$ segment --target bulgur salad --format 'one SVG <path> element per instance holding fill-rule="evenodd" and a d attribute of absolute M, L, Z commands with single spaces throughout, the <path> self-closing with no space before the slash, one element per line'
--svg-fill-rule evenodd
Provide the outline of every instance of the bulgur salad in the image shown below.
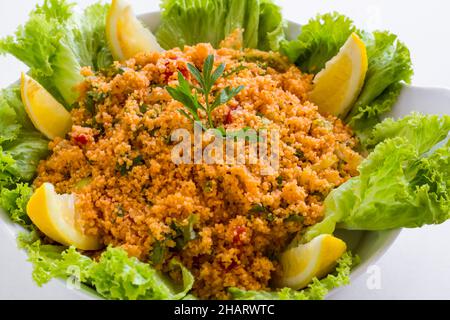
<path fill-rule="evenodd" d="M 297 39 L 288 39 L 281 9 L 270 0 L 162 0 L 161 24 L 154 34 L 138 21 L 129 5 L 121 0 L 95 4 L 78 13 L 67 0 L 46 0 L 31 13 L 29 21 L 12 36 L 0 40 L 0 52 L 12 54 L 31 68 L 28 74 L 23 74 L 20 83 L 2 90 L 0 97 L 0 205 L 13 221 L 27 229 L 18 237 L 19 246 L 27 251 L 34 266 L 33 279 L 41 286 L 53 278 L 72 278 L 107 299 L 323 299 L 330 289 L 348 284 L 350 272 L 359 259 L 348 250 L 345 242 L 333 236 L 335 229 L 377 231 L 442 223 L 449 219 L 450 161 L 450 118 L 415 113 L 398 120 L 383 118 L 393 107 L 404 85 L 410 82 L 413 73 L 409 50 L 395 35 L 384 31 L 368 32 L 356 28 L 350 19 L 337 13 L 319 15 L 303 26 Z M 277 166 L 261 160 L 264 150 Z M 217 160 L 211 163 L 201 155 L 208 155 Z M 223 159 L 230 151 L 234 157 Z"/>

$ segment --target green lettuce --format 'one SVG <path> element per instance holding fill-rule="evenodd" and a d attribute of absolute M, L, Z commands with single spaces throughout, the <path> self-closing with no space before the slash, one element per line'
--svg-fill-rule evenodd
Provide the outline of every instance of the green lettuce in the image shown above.
<path fill-rule="evenodd" d="M 357 133 L 359 139 L 362 145 L 365 146 L 374 126 L 378 124 L 382 115 L 386 114 L 391 111 L 397 100 L 404 85 L 399 82 L 389 86 L 384 92 L 368 105 L 357 108 L 357 112 L 353 112 L 352 116 L 348 117 L 347 125 L 350 125 L 354 132 Z"/>
<path fill-rule="evenodd" d="M 297 40 L 281 42 L 281 52 L 285 54 L 291 61 L 296 63 L 302 71 L 313 74 L 316 74 L 324 68 L 326 63 L 338 53 L 340 49 L 353 32 L 358 32 L 352 20 L 343 15 L 334 12 L 317 16 L 309 21 L 306 25 L 302 26 L 300 35 Z"/>
<path fill-rule="evenodd" d="M 55 98 L 69 106 L 77 100 L 78 94 L 75 88 L 83 79 L 80 73 L 81 67 L 90 66 L 95 70 L 111 65 L 113 60 L 107 46 L 105 28 L 108 5 L 96 4 L 89 7 L 80 14 L 75 13 L 73 5 L 64 0 L 45 0 L 42 6 L 37 6 L 35 10 L 31 12 L 28 22 L 23 26 L 19 27 L 14 36 L 6 37 L 0 41 L 0 53 L 11 54 L 29 66 L 31 75 L 39 81 Z"/>
<path fill-rule="evenodd" d="M 281 9 L 270 0 L 251 0 L 247 1 L 235 0 L 188 0 L 184 1 L 168 0 L 163 0 L 161 5 L 162 13 L 162 20 L 156 34 L 158 41 L 163 48 L 168 49 L 201 43 L 211 43 L 214 47 L 218 47 L 221 41 L 237 28 L 244 29 L 243 38 L 243 44 L 245 48 L 257 48 L 276 51 L 281 41 L 285 39 L 284 28 L 285 23 L 282 18 Z"/>
<path fill-rule="evenodd" d="M 26 207 L 32 195 L 33 191 L 29 185 L 25 183 L 17 183 L 15 187 L 7 188 L 1 188 L 0 193 L 0 205 L 9 215 L 12 221 L 21 225 L 25 227 L 31 227 L 31 221 L 26 213 Z"/>
<path fill-rule="evenodd" d="M 54 278 L 61 278 L 66 279 L 70 277 L 96 290 L 103 298 L 118 300 L 179 300 L 184 298 L 192 288 L 194 281 L 192 274 L 178 261 L 173 259 L 170 263 L 170 268 L 181 271 L 182 283 L 176 284 L 146 263 L 141 262 L 134 257 L 130 258 L 123 249 L 110 247 L 102 253 L 97 262 L 80 253 L 73 247 L 68 248 L 60 246 L 42 244 L 37 235 L 33 232 L 26 234 L 21 234 L 18 240 L 20 247 L 28 250 L 29 260 L 33 264 L 34 268 L 32 276 L 36 283 L 41 286 L 47 283 Z"/>
<path fill-rule="evenodd" d="M 446 138 L 450 129 L 450 116 L 426 115 L 426 116 L 415 112 L 410 115 L 398 120 L 390 118 L 375 126 L 367 142 L 368 147 L 372 149 L 377 145 L 387 139 L 398 137 L 404 138 L 411 144 L 412 144 L 420 155 L 430 150 L 432 146 L 435 146 Z"/>
<path fill-rule="evenodd" d="M 222 40 L 238 28 L 244 29 L 243 38 L 244 47 L 256 48 L 258 43 L 259 8 L 258 10 L 259 0 L 237 1 L 233 0 L 229 1 L 213 0 L 214 1 L 208 0 L 212 5 L 221 6 L 225 21 L 225 27 L 223 31 L 219 27 L 220 33 L 220 37 L 218 43 L 212 43 L 216 48 L 221 40 Z M 215 30 L 218 29 L 216 24 Z"/>
<path fill-rule="evenodd" d="M 354 32 L 360 36 L 366 45 L 368 58 L 368 69 L 364 85 L 358 99 L 345 120 L 354 130 L 364 143 L 373 126 L 380 122 L 381 116 L 390 111 L 397 100 L 402 88 L 402 83 L 410 83 L 413 73 L 410 53 L 407 47 L 393 33 L 378 31 L 371 33 L 360 30 L 355 27 L 352 20 L 343 15 L 336 13 L 319 15 L 303 26 L 298 39 L 291 41 L 282 41 L 281 50 L 290 60 L 298 65 L 304 72 L 316 74 L 324 68 L 326 63 L 336 55 L 349 37 Z"/>
<path fill-rule="evenodd" d="M 39 161 L 48 155 L 48 141 L 34 128 L 27 115 L 20 97 L 20 91 L 17 86 L 13 86 L 0 92 L 0 205 L 9 215 L 13 221 L 27 227 L 31 226 L 31 223 L 25 212 L 25 208 L 32 193 L 32 190 L 28 183 L 35 175 Z"/>
<path fill-rule="evenodd" d="M 382 115 L 390 111 L 397 100 L 402 87 L 400 83 L 410 83 L 413 73 L 411 58 L 409 49 L 394 35 L 388 32 L 374 32 L 373 34 L 365 33 L 362 38 L 366 44 L 369 64 L 364 85 L 358 99 L 347 118 L 347 122 L 355 128 L 363 132 L 370 128 L 372 123 L 378 123 Z"/>
<path fill-rule="evenodd" d="M 48 155 L 48 140 L 43 137 L 32 125 L 27 115 L 23 104 L 20 98 L 20 91 L 17 85 L 1 91 L 0 98 L 0 115 L 4 115 L 0 120 L 0 151 L 2 156 L 0 161 L 4 163 L 0 170 L 5 179 L 12 180 L 9 182 L 29 181 L 34 177 L 39 161 Z"/>
<path fill-rule="evenodd" d="M 269 0 L 261 0 L 260 7 L 259 27 L 258 34 L 258 43 L 257 48 L 264 51 L 279 51 L 281 42 L 286 39 L 285 30 L 287 23 L 283 18 L 281 8 Z"/>
<path fill-rule="evenodd" d="M 375 146 L 373 151 L 359 167 L 360 176 L 351 179 L 341 186 L 331 192 L 325 201 L 325 217 L 323 221 L 309 228 L 303 236 L 302 241 L 306 243 L 318 235 L 326 233 L 333 233 L 336 227 L 352 230 L 370 230 L 375 231 L 402 228 L 414 228 L 426 225 L 443 223 L 450 218 L 450 145 L 448 135 L 450 128 L 450 117 L 427 116 L 418 114 L 413 114 L 398 121 L 389 119 L 376 126 L 369 140 Z"/>
<path fill-rule="evenodd" d="M 2 146 L 4 147 L 3 151 L 8 153 L 16 162 L 11 167 L 10 171 L 14 176 L 18 177 L 23 181 L 31 181 L 35 175 L 38 164 L 42 159 L 46 158 L 49 153 L 48 142 L 40 133 L 34 132 L 22 132 L 14 141 L 6 143 Z"/>
<path fill-rule="evenodd" d="M 3 97 L 3 95 L 0 95 L 0 144 L 9 141 L 13 141 L 16 139 L 20 132 L 21 127 L 17 120 L 17 116 L 15 111 L 7 102 Z"/>
<path fill-rule="evenodd" d="M 286 288 L 276 291 L 269 292 L 265 291 L 247 291 L 236 288 L 230 288 L 229 291 L 234 299 L 239 300 L 323 300 L 329 292 L 332 289 L 343 286 L 348 285 L 350 281 L 350 274 L 352 269 L 358 262 L 358 257 L 353 256 L 350 252 L 346 252 L 338 261 L 336 269 L 334 273 L 328 275 L 324 278 L 320 280 L 315 278 L 308 288 L 300 291 L 296 291 L 289 288 Z"/>
<path fill-rule="evenodd" d="M 0 90 L 0 143 L 2 143 L 15 140 L 22 130 L 31 131 L 36 131 L 26 112 L 21 97 L 20 88 L 17 84 L 5 89 Z"/>

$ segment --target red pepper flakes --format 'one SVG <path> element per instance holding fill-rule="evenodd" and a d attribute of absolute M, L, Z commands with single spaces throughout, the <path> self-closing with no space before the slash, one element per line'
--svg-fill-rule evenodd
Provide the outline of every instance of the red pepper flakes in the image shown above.
<path fill-rule="evenodd" d="M 233 119 L 232 110 L 230 109 L 227 114 L 225 119 L 224 124 L 227 125 L 231 124 L 233 121 Z"/>
<path fill-rule="evenodd" d="M 164 73 L 164 80 L 167 82 L 173 75 L 178 73 L 179 70 L 186 79 L 190 79 L 190 74 L 188 69 L 185 63 L 181 62 L 178 63 L 176 72 L 169 70 L 170 65 L 171 65 L 169 61 L 168 60 L 165 64 L 166 70 Z M 172 60 L 177 60 L 176 56 L 175 58 L 170 59 Z"/>
<path fill-rule="evenodd" d="M 78 135 L 77 135 L 73 137 L 74 140 L 77 144 L 82 145 L 87 145 L 89 141 L 88 137 L 86 135 L 82 134 Z"/>
<path fill-rule="evenodd" d="M 190 75 L 189 71 L 186 66 L 180 66 L 182 67 L 178 67 L 178 69 L 183 75 L 186 79 L 190 79 Z"/>
<path fill-rule="evenodd" d="M 235 229 L 234 233 L 233 242 L 235 244 L 241 244 L 241 243 L 243 240 L 243 235 L 247 232 L 247 228 L 244 226 L 237 226 Z"/>

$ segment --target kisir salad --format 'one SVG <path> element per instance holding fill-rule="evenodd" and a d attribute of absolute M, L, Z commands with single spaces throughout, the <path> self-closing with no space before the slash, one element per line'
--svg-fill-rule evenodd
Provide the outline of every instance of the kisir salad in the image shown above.
<path fill-rule="evenodd" d="M 0 52 L 13 55 L 31 68 L 19 82 L 0 92 L 0 204 L 12 220 L 27 229 L 17 239 L 34 266 L 33 278 L 40 286 L 55 278 L 74 278 L 107 299 L 323 299 L 330 289 L 348 284 L 351 270 L 358 260 L 334 234 L 335 229 L 374 231 L 419 227 L 448 220 L 450 208 L 450 144 L 447 137 L 450 127 L 450 118 L 415 113 L 398 120 L 383 118 L 393 108 L 403 87 L 410 82 L 413 74 L 409 50 L 395 35 L 385 31 L 368 32 L 357 28 L 349 18 L 337 13 L 321 14 L 303 25 L 297 39 L 289 39 L 280 8 L 270 0 L 221 0 L 187 1 L 162 0 L 160 25 L 153 33 L 136 18 L 130 6 L 121 0 L 113 0 L 111 4 L 97 3 L 78 13 L 66 0 L 47 0 L 32 11 L 28 22 L 12 36 L 0 40 Z M 242 163 L 235 159 L 213 163 L 188 161 L 198 146 L 181 150 L 172 132 L 184 129 L 184 139 L 210 133 L 200 146 L 202 152 L 209 141 L 242 141 L 233 148 L 250 161 Z M 277 135 L 277 169 L 257 160 L 251 143 L 261 144 L 260 132 Z M 174 153 L 186 162 L 174 161 Z"/>

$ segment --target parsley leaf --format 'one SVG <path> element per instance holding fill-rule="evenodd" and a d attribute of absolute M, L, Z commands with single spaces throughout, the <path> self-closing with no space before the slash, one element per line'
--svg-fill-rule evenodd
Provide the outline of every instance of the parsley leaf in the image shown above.
<path fill-rule="evenodd" d="M 191 75 L 195 78 L 199 85 L 198 87 L 190 84 L 180 71 L 178 74 L 179 85 L 176 87 L 167 87 L 166 89 L 173 99 L 183 104 L 186 110 L 180 108 L 179 112 L 191 121 L 201 123 L 199 114 L 199 110 L 203 110 L 207 116 L 207 125 L 202 124 L 203 129 L 215 129 L 214 123 L 212 117 L 212 112 L 220 106 L 226 104 L 243 90 L 245 86 L 241 86 L 234 88 L 228 87 L 218 92 L 215 96 L 213 101 L 210 100 L 214 84 L 224 75 L 226 64 L 220 64 L 213 72 L 214 64 L 214 55 L 209 55 L 205 60 L 202 72 L 192 64 L 188 64 L 188 69 Z M 203 95 L 205 99 L 204 105 L 199 102 L 199 95 Z M 192 89 L 195 89 L 195 93 L 192 93 Z"/>

